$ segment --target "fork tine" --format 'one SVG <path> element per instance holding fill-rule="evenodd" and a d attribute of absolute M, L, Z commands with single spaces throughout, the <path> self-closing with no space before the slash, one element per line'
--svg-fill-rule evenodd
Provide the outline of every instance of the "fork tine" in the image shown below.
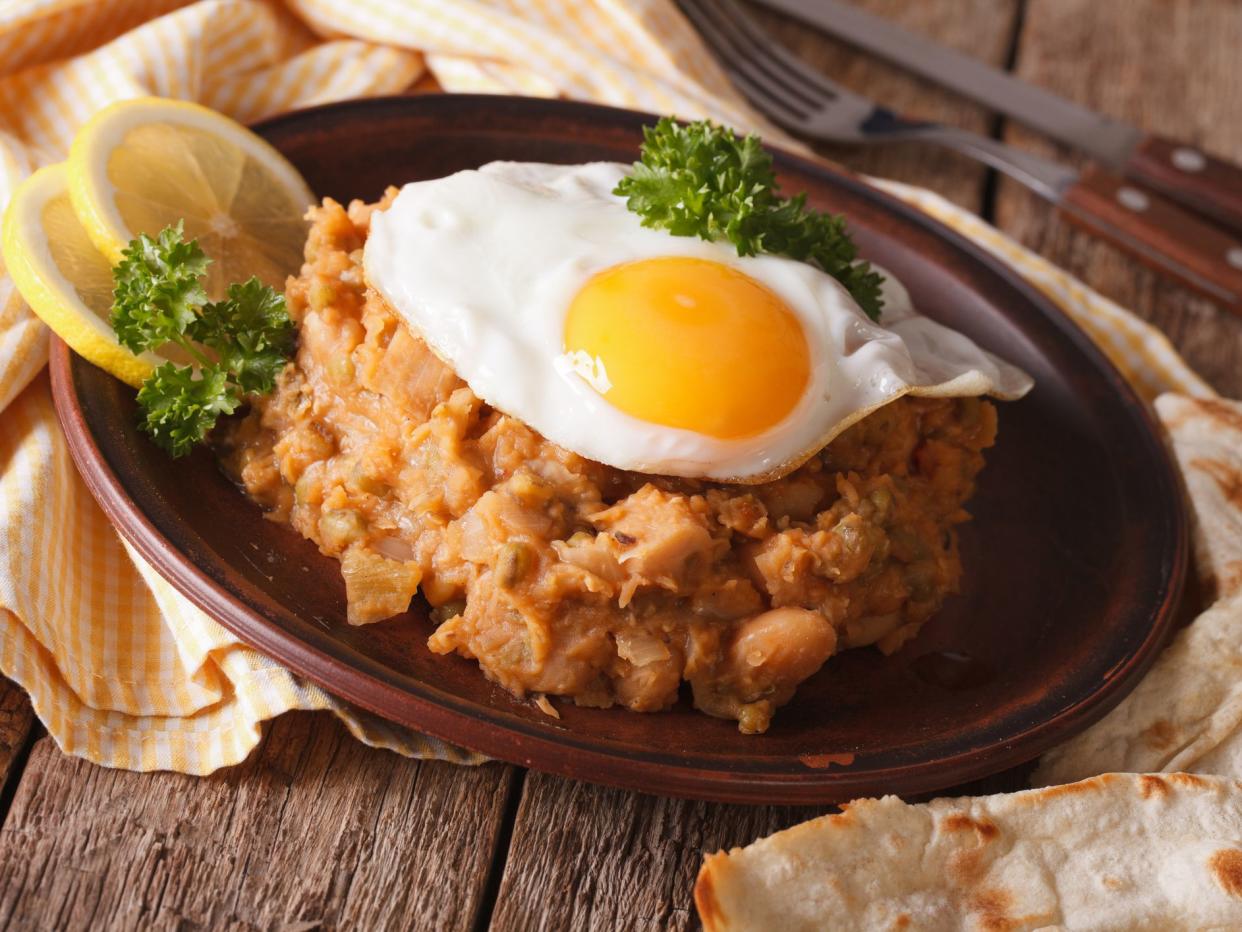
<path fill-rule="evenodd" d="M 708 11 L 713 0 L 700 3 L 696 0 L 681 0 L 681 7 L 716 53 L 726 71 L 744 94 L 781 123 L 799 125 L 817 108 L 816 102 L 807 100 L 803 95 L 791 93 L 786 86 L 776 81 L 762 68 L 757 66 L 730 34 L 722 30 Z"/>
<path fill-rule="evenodd" d="M 851 96 L 851 92 L 840 86 L 810 66 L 771 36 L 737 0 L 718 0 L 717 7 L 721 16 L 729 19 L 737 35 L 745 38 L 756 57 L 766 60 L 775 71 L 780 70 L 787 80 L 798 85 L 804 92 L 815 91 L 824 99 L 818 101 L 822 106 L 841 97 Z"/>
<path fill-rule="evenodd" d="M 778 67 L 774 68 L 768 57 L 766 49 L 758 49 L 753 39 L 742 32 L 721 6 L 718 0 L 683 0 L 683 6 L 689 13 L 692 6 L 694 22 L 717 51 L 727 69 L 744 73 L 751 78 L 753 83 L 765 89 L 772 95 L 783 99 L 787 106 L 796 105 L 806 116 L 824 103 L 802 83 L 791 79 Z"/>
<path fill-rule="evenodd" d="M 788 91 L 815 108 L 827 107 L 837 100 L 853 98 L 856 103 L 864 103 L 862 98 L 813 69 L 769 35 L 735 0 L 709 0 L 708 8 L 713 12 L 717 28 L 731 38 L 730 44 L 738 53 L 753 62 Z"/>
<path fill-rule="evenodd" d="M 700 20 L 691 16 L 697 28 L 716 53 L 718 59 L 737 89 L 763 111 L 769 113 L 777 122 L 799 124 L 807 118 L 810 108 L 797 104 L 779 89 L 772 89 L 770 83 L 763 80 L 762 75 L 753 78 L 748 68 L 739 66 L 736 56 L 731 54 L 732 50 L 710 22 Z"/>
<path fill-rule="evenodd" d="M 753 82 L 751 78 L 741 72 L 731 69 L 726 64 L 726 70 L 735 86 L 763 113 L 770 117 L 774 122 L 788 129 L 796 131 L 805 129 L 808 117 L 806 111 L 790 107 L 787 98 L 774 94 Z"/>

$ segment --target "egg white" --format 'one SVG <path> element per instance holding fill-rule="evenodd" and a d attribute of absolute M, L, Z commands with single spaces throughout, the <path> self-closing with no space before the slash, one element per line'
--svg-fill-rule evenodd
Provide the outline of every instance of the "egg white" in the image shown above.
<path fill-rule="evenodd" d="M 871 322 L 837 281 L 811 265 L 775 256 L 739 257 L 732 246 L 645 228 L 612 191 L 627 168 L 610 162 L 570 166 L 499 162 L 436 180 L 406 184 L 387 211 L 373 215 L 363 258 L 367 280 L 418 335 L 488 404 L 519 419 L 551 441 L 596 461 L 626 470 L 739 482 L 766 481 L 794 468 L 860 417 L 905 394 L 958 397 L 992 394 L 1008 400 L 1023 395 L 1033 384 L 1027 374 L 981 349 L 968 338 L 916 313 L 903 286 L 888 277 L 881 323 Z M 668 256 L 695 257 L 731 266 L 767 286 L 781 298 L 802 324 L 810 352 L 810 379 L 802 399 L 780 423 L 755 436 L 727 440 L 644 421 L 613 407 L 599 390 L 607 386 L 607 369 L 597 360 L 564 353 L 565 316 L 574 296 L 594 274 L 623 263 Z"/>

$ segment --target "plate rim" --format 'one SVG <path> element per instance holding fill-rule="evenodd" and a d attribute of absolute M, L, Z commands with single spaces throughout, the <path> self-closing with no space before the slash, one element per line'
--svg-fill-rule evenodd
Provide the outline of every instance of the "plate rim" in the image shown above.
<path fill-rule="evenodd" d="M 49 362 L 54 403 L 73 459 L 89 490 L 122 536 L 182 594 L 238 638 L 330 692 L 370 712 L 441 739 L 519 765 L 636 791 L 727 802 L 826 803 L 849 798 L 850 786 L 876 782 L 876 771 L 808 767 L 806 773 L 773 774 L 650 762 L 592 746 L 570 732 L 558 737 L 520 722 L 507 724 L 470 714 L 476 704 L 438 691 L 441 701 L 414 694 L 352 665 L 273 623 L 195 565 L 189 556 L 159 531 L 126 490 L 97 445 L 78 400 L 73 367 L 87 364 L 54 337 Z M 1165 493 L 1156 496 L 1167 507 L 1162 522 L 1171 533 L 1165 556 L 1172 562 L 1163 598 L 1149 610 L 1155 619 L 1144 637 L 1109 680 L 1062 712 L 985 746 L 934 760 L 939 788 L 980 778 L 1026 761 L 1106 715 L 1129 692 L 1154 661 L 1174 622 L 1189 566 L 1189 534 L 1186 508 L 1177 474 L 1151 409 L 1086 333 L 1011 267 L 975 242 L 841 167 L 772 147 L 778 162 L 874 202 L 903 225 L 910 224 L 941 240 L 1021 294 L 1075 349 L 1091 358 L 1097 372 L 1142 423 L 1161 464 L 1152 472 Z M 340 110 L 402 108 L 454 110 L 500 106 L 539 113 L 560 110 L 565 116 L 637 127 L 656 119 L 656 115 L 584 102 L 492 95 L 380 96 L 340 101 L 278 114 L 253 125 L 262 134 L 285 124 Z M 927 760 L 883 769 L 883 782 L 891 793 L 927 792 Z M 463 742 L 455 726 L 469 719 L 471 740 Z M 651 768 L 661 770 L 654 787 Z"/>

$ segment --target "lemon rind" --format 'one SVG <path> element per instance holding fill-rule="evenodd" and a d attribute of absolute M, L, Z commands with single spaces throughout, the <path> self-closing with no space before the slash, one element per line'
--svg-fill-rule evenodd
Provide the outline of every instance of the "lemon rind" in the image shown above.
<path fill-rule="evenodd" d="M 17 188 L 5 213 L 0 238 L 7 270 L 22 297 L 40 319 L 75 352 L 133 387 L 139 387 L 161 360 L 152 354 L 136 355 L 118 343 L 109 325 L 87 307 L 72 284 L 58 268 L 49 250 L 41 217 L 46 204 L 66 188 L 66 169 L 62 163 L 37 170 Z"/>
<path fill-rule="evenodd" d="M 129 231 L 116 205 L 113 186 L 107 175 L 108 156 L 132 128 L 153 123 L 181 124 L 215 134 L 231 142 L 263 164 L 287 191 L 306 204 L 314 203 L 314 196 L 297 170 L 278 150 L 243 126 L 215 111 L 191 102 L 154 97 L 142 97 L 117 102 L 98 111 L 79 131 L 72 144 L 67 162 L 69 189 L 75 212 L 95 246 L 114 263 L 120 260 L 122 252 L 136 232 L 154 235 L 157 231 Z"/>

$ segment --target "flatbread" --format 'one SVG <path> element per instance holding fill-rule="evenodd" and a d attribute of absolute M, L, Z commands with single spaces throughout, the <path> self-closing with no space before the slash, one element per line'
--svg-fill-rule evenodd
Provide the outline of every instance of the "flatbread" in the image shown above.
<path fill-rule="evenodd" d="M 1196 562 L 1202 585 L 1212 606 L 1177 635 L 1136 689 L 1099 723 L 1045 755 L 1033 779 L 1034 786 L 1057 784 L 1108 771 L 1156 772 L 1190 771 L 1242 777 L 1242 403 L 1167 395 L 1156 400 L 1156 409 L 1167 430 L 1185 480 L 1191 504 Z"/>
<path fill-rule="evenodd" d="M 1225 597 L 1242 589 L 1242 402 L 1166 394 L 1156 399 L 1155 408 L 1165 428 L 1185 481 L 1190 501 L 1196 563 L 1209 600 Z"/>
<path fill-rule="evenodd" d="M 1037 930 L 1225 929 L 1242 927 L 1242 783 L 1226 778 L 1185 775 L 1108 774 L 1065 786 L 975 798 L 945 799 L 912 806 L 894 797 L 850 803 L 841 814 L 822 817 L 729 852 L 707 857 L 695 888 L 696 903 L 706 932 L 825 930 Z"/>
<path fill-rule="evenodd" d="M 705 861 L 695 890 L 696 901 L 707 932 L 722 930 L 902 929 L 961 930 L 1110 929 L 1242 929 L 1242 785 L 1233 778 L 1242 777 L 1242 403 L 1167 395 L 1155 402 L 1190 493 L 1197 570 L 1209 608 L 1178 634 L 1137 689 L 1097 725 L 1044 756 L 1033 781 L 1046 789 L 909 806 L 895 797 L 851 803 L 840 815 L 823 817 Z"/>

